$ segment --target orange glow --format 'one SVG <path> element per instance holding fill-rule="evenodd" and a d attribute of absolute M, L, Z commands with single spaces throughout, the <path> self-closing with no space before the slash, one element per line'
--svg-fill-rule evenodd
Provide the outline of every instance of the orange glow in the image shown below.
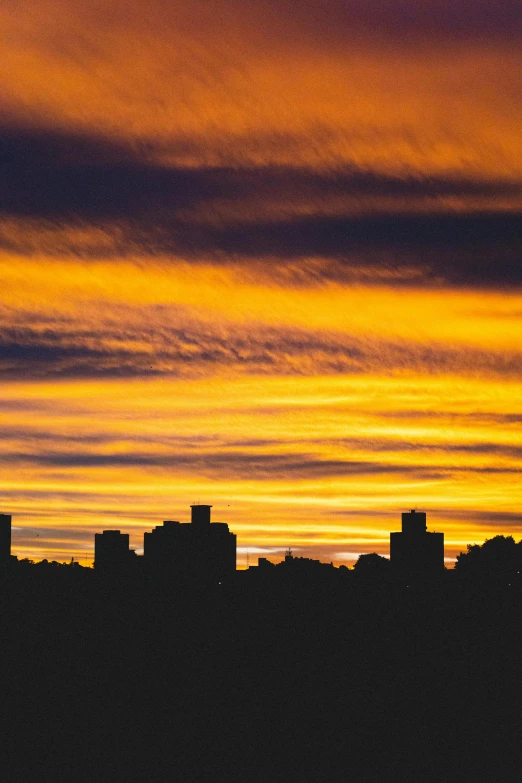
<path fill-rule="evenodd" d="M 3 416 L 7 431 L 2 446 L 5 467 L 0 487 L 15 517 L 46 529 L 85 531 L 84 544 L 70 543 L 70 553 L 81 560 L 92 558 L 92 531 L 116 525 L 131 533 L 134 545 L 140 547 L 142 532 L 164 517 L 186 517 L 189 504 L 200 498 L 213 500 L 216 518 L 227 520 L 239 535 L 241 546 L 308 546 L 313 551 L 335 553 L 359 547 L 387 552 L 387 532 L 395 526 L 405 502 L 428 509 L 431 524 L 448 531 L 451 554 L 469 542 L 495 533 L 494 513 L 516 514 L 519 504 L 520 437 L 516 426 L 487 426 L 488 417 L 518 410 L 513 400 L 522 399 L 520 387 L 484 380 L 460 380 L 456 390 L 454 378 L 361 378 L 265 379 L 132 382 L 4 385 L 1 400 L 25 399 L 30 410 Z M 486 437 L 507 454 L 479 453 Z M 474 519 L 476 512 L 492 513 L 492 524 Z M 41 552 L 56 558 L 56 545 L 51 540 Z M 465 412 L 481 410 L 483 421 L 468 420 Z M 400 419 L 401 412 L 419 412 L 422 419 Z M 451 449 L 478 445 L 478 454 Z M 19 429 L 34 433 L 21 443 Z M 30 554 L 30 548 L 16 547 L 19 555 Z M 53 437 L 42 441 L 42 431 Z"/>
<path fill-rule="evenodd" d="M 13 550 L 20 557 L 92 560 L 94 531 L 119 526 L 139 549 L 143 532 L 167 517 L 187 518 L 189 504 L 197 500 L 214 504 L 215 519 L 228 522 L 239 538 L 241 567 L 248 551 L 279 552 L 289 545 L 322 559 L 351 563 L 360 552 L 388 553 L 388 538 L 405 506 L 426 509 L 430 527 L 446 531 L 447 557 L 500 531 L 521 537 L 522 383 L 520 244 L 516 229 L 522 213 L 521 48 L 504 28 L 483 30 L 475 19 L 457 35 L 436 2 L 428 14 L 413 0 L 408 29 L 400 30 L 386 3 L 378 19 L 355 0 L 325 5 L 250 0 L 111 2 L 39 0 L 24 8 L 7 0 L 0 11 L 3 39 L 0 65 L 4 188 L 0 193 L 0 444 L 2 511 L 14 514 Z"/>
<path fill-rule="evenodd" d="M 517 329 L 522 309 L 522 295 L 518 292 L 424 290 L 418 285 L 413 288 L 396 289 L 361 284 L 349 286 L 328 282 L 313 288 L 280 287 L 271 283 L 263 273 L 258 278 L 256 266 L 217 267 L 208 263 L 195 266 L 185 261 L 171 259 L 156 263 L 143 260 L 75 263 L 42 257 L 29 259 L 0 256 L 0 274 L 3 282 L 2 301 L 7 307 L 22 308 L 29 303 L 33 311 L 47 318 L 52 314 L 67 314 L 81 325 L 94 317 L 131 324 L 135 327 L 151 325 L 152 305 L 181 307 L 181 323 L 193 318 L 203 322 L 262 325 L 302 328 L 391 340 L 412 341 L 412 326 L 415 342 L 436 343 L 501 351 L 516 350 L 521 347 Z"/>
<path fill-rule="evenodd" d="M 129 11 L 129 2 L 112 6 L 109 23 L 96 4 L 72 2 L 67 10 L 60 4 L 40 1 L 25 12 L 3 10 L 4 43 L 1 70 L 4 106 L 21 124 L 30 119 L 57 127 L 90 128 L 115 138 L 158 139 L 165 149 L 160 159 L 188 164 L 235 162 L 279 162 L 337 166 L 343 161 L 382 170 L 452 171 L 465 170 L 520 176 L 521 144 L 519 130 L 522 110 L 518 80 L 521 67 L 519 48 L 513 45 L 477 44 L 465 46 L 420 40 L 417 47 L 354 36 L 340 48 L 309 37 L 292 39 L 292 47 L 277 23 L 271 25 L 253 2 L 235 10 L 184 2 L 184 9 L 156 4 L 156 11 Z M 179 140 L 192 143 L 177 152 Z"/>

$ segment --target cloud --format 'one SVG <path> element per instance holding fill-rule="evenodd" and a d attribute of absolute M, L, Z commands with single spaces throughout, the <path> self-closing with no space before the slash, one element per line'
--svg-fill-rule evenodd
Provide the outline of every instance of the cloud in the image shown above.
<path fill-rule="evenodd" d="M 63 6 L 55 0 L 40 0 L 30 12 L 18 11 L 27 28 L 32 18 L 34 26 L 39 22 L 42 28 L 40 47 L 48 53 L 52 52 L 66 59 L 75 45 L 86 58 L 99 56 L 109 35 L 101 36 L 106 28 L 115 36 L 139 34 L 148 39 L 153 38 L 198 41 L 208 48 L 224 39 L 239 44 L 241 40 L 257 46 L 259 54 L 284 46 L 295 46 L 306 41 L 316 49 L 344 45 L 361 37 L 394 40 L 404 44 L 408 39 L 451 41 L 490 40 L 499 37 L 507 41 L 516 39 L 522 34 L 517 0 L 498 0 L 494 7 L 477 0 L 431 0 L 429 4 L 408 0 L 311 0 L 297 7 L 289 0 L 215 0 L 210 4 L 201 0 L 185 0 L 184 4 L 174 5 L 166 0 L 151 0 L 145 7 L 130 0 L 112 0 L 102 9 L 92 0 L 70 2 L 59 26 L 49 27 L 48 18 L 54 19 Z M 4 2 L 5 9 L 9 10 L 12 2 Z M 97 47 L 91 42 L 101 39 Z"/>
<path fill-rule="evenodd" d="M 431 419 L 462 423 L 470 422 L 489 425 L 494 428 L 495 425 L 517 425 L 522 422 L 522 414 L 518 413 L 505 413 L 490 411 L 467 411 L 449 410 L 445 411 L 427 410 L 397 410 L 392 412 L 383 410 L 373 413 L 377 418 L 404 420 L 415 420 Z"/>
<path fill-rule="evenodd" d="M 186 469 L 193 465 L 196 471 L 238 465 L 261 474 L 267 471 L 286 469 L 291 472 L 299 466 L 313 474 L 332 470 L 334 475 L 340 467 L 347 473 L 365 471 L 369 464 L 374 471 L 374 463 L 368 461 L 368 455 L 392 454 L 406 456 L 408 464 L 439 476 L 463 473 L 519 473 L 522 469 L 522 448 L 511 443 L 491 442 L 454 443 L 420 440 L 418 436 L 408 439 L 365 437 L 352 438 L 338 437 L 298 437 L 254 439 L 249 438 L 231 439 L 224 434 L 182 436 L 168 432 L 153 434 L 134 431 L 127 433 L 91 433 L 77 432 L 66 434 L 52 427 L 47 430 L 8 426 L 3 428 L 1 443 L 6 460 L 37 461 L 41 452 L 43 464 L 60 466 L 136 466 Z M 402 459 L 398 464 L 377 466 L 375 472 L 401 472 L 405 463 Z M 346 516 L 373 516 L 374 511 L 358 510 L 327 512 Z M 488 463 L 473 461 L 454 463 L 455 455 L 486 458 Z M 411 455 L 417 453 L 431 455 L 425 466 L 413 461 Z M 310 449 L 306 452 L 298 451 L 293 465 L 291 453 L 284 451 L 293 447 Z M 324 457 L 325 450 L 343 456 L 333 461 Z M 263 411 L 256 406 L 251 413 L 263 416 Z M 314 450 L 319 450 L 323 456 L 314 458 Z M 380 516 L 396 515 L 391 512 L 380 512 Z"/>
<path fill-rule="evenodd" d="M 36 451 L 5 451 L 0 456 L 0 462 L 6 465 L 37 465 L 44 468 L 136 468 L 146 470 L 159 470 L 186 475 L 232 480 L 248 478 L 252 481 L 316 480 L 325 478 L 395 476 L 426 482 L 436 481 L 460 474 L 493 475 L 518 475 L 522 473 L 522 465 L 494 466 L 461 465 L 383 462 L 374 460 L 346 458 L 342 459 L 323 458 L 311 452 L 285 452 L 281 449 L 276 453 L 264 453 L 248 451 L 216 451 L 208 450 L 198 453 L 162 453 L 137 450 L 130 445 L 125 452 L 78 452 L 70 450 L 53 450 L 41 447 Z"/>
<path fill-rule="evenodd" d="M 0 248 L 19 253 L 49 252 L 55 255 L 90 257 L 155 256 L 181 256 L 195 263 L 212 259 L 215 264 L 235 264 L 239 258 L 256 264 L 263 259 L 273 262 L 275 280 L 285 285 L 284 264 L 292 267 L 287 282 L 317 285 L 318 279 L 349 282 L 361 278 L 404 285 L 423 277 L 424 284 L 490 287 L 521 286 L 522 278 L 522 181 L 456 176 L 393 175 L 346 166 L 325 170 L 291 166 L 165 167 L 150 159 L 155 154 L 95 136 L 9 129 L 1 136 Z M 312 257 L 323 260 L 312 267 L 303 262 L 298 273 L 294 264 Z M 458 198 L 463 204 L 458 210 L 444 206 L 445 200 Z"/>
<path fill-rule="evenodd" d="M 459 170 L 520 172 L 519 15 L 515 0 L 501 0 L 492 7 L 481 0 L 373 1 L 317 0 L 301 4 L 272 0 L 194 0 L 175 4 L 160 0 L 142 7 L 132 0 L 106 3 L 103 10 L 92 0 L 69 2 L 66 11 L 57 0 L 37 0 L 25 9 L 4 2 L 0 18 L 4 33 L 1 72 L 3 122 L 79 132 L 107 133 L 116 147 L 121 139 L 131 140 L 146 159 L 151 148 L 164 146 L 163 160 L 182 160 L 188 165 L 269 161 L 374 164 L 382 170 Z M 114 172 L 121 166 L 121 183 L 139 175 L 124 165 L 128 156 L 114 156 Z M 92 214 L 99 213 L 97 183 L 85 181 L 85 190 L 90 189 Z M 118 190 L 118 183 L 100 166 L 100 176 L 105 178 L 109 197 Z M 100 162 L 107 162 L 108 150 L 98 148 Z M 87 149 L 91 162 L 96 148 Z M 50 188 L 53 202 L 60 196 Z M 11 203 L 19 196 L 13 187 Z M 64 185 L 71 184 L 63 169 Z"/>
<path fill-rule="evenodd" d="M 404 43 L 410 40 L 468 41 L 477 39 L 486 40 L 499 37 L 505 40 L 518 40 L 522 33 L 522 27 L 515 0 L 500 0 L 498 6 L 493 7 L 476 0 L 432 0 L 428 3 L 420 3 L 415 0 L 330 0 L 326 3 L 321 0 L 311 0 L 296 10 L 290 1 L 267 0 L 263 2 L 252 0 L 246 7 L 257 8 L 259 12 L 271 11 L 283 18 L 283 30 L 288 34 L 289 28 L 314 39 L 319 44 L 336 42 L 341 45 L 362 35 L 394 40 Z"/>
<path fill-rule="evenodd" d="M 308 165 L 254 165 L 245 161 L 232 165 L 164 165 L 163 158 L 175 156 L 187 142 L 173 138 L 166 142 L 142 139 L 139 143 L 113 139 L 100 135 L 76 132 L 67 133 L 48 129 L 7 127 L 0 132 L 0 164 L 3 176 L 0 185 L 0 210 L 5 214 L 43 218 L 80 218 L 112 221 L 127 214 L 130 223 L 150 215 L 159 227 L 174 218 L 180 210 L 194 209 L 202 204 L 219 204 L 224 198 L 230 201 L 230 223 L 251 223 L 245 216 L 245 206 L 254 199 L 257 209 L 262 211 L 263 202 L 272 202 L 285 212 L 291 204 L 296 211 L 304 204 L 314 218 L 329 209 L 329 200 L 350 197 L 354 198 L 395 199 L 400 205 L 404 199 L 427 200 L 432 208 L 440 198 L 480 199 L 493 204 L 500 199 L 522 199 L 522 182 L 507 178 L 481 178 L 476 176 L 411 173 L 393 174 L 360 167 L 354 163 L 319 168 Z M 195 150 L 203 160 L 213 142 L 211 137 L 201 137 Z M 227 152 L 253 142 L 251 137 L 229 139 Z M 268 148 L 273 142 L 268 134 L 255 143 Z M 180 224 L 198 224 L 198 213 L 189 221 L 178 217 Z M 284 144 L 291 146 L 296 141 L 287 133 Z M 396 226 L 396 235 L 404 234 L 404 227 Z M 361 211 L 356 200 L 352 206 Z"/>
<path fill-rule="evenodd" d="M 474 525 L 483 526 L 492 528 L 497 527 L 508 531 L 517 530 L 522 531 L 522 514 L 510 511 L 494 511 L 496 510 L 484 511 L 483 509 L 471 508 L 464 511 L 459 509 L 448 508 L 450 509 L 438 509 L 432 513 L 441 519 L 447 518 L 471 523 Z"/>
<path fill-rule="evenodd" d="M 392 341 L 383 338 L 352 335 L 326 330 L 271 326 L 257 323 L 233 324 L 198 322 L 193 319 L 191 325 L 176 327 L 165 320 L 151 329 L 142 325 L 143 318 L 136 324 L 102 322 L 85 330 L 73 320 L 58 327 L 46 327 L 44 322 L 30 326 L 5 325 L 0 336 L 0 376 L 7 379 L 110 378 L 169 376 L 187 378 L 208 377 L 222 370 L 245 374 L 310 376 L 413 371 L 417 373 L 456 374 L 474 377 L 499 377 L 516 379 L 522 377 L 522 353 L 514 350 L 489 351 L 471 347 L 454 347 L 441 343 L 416 343 L 413 339 Z"/>
<path fill-rule="evenodd" d="M 360 438 L 340 438 L 334 442 L 350 448 L 361 449 L 374 453 L 391 452 L 443 452 L 447 454 L 466 454 L 480 456 L 511 457 L 517 459 L 522 458 L 522 446 L 517 446 L 509 443 L 487 442 L 461 443 L 453 443 L 445 441 L 434 441 L 430 442 L 409 440 Z M 431 412 L 425 413 L 425 417 L 431 417 Z"/>
<path fill-rule="evenodd" d="M 207 452 L 203 454 L 171 454 L 143 453 L 130 450 L 124 453 L 95 453 L 55 451 L 40 449 L 38 453 L 22 452 L 5 453 L 0 456 L 0 462 L 7 464 L 28 464 L 46 467 L 74 468 L 123 467 L 154 468 L 196 475 L 236 479 L 248 476 L 250 480 L 284 480 L 317 479 L 329 477 L 372 476 L 386 475 L 407 476 L 420 480 L 439 479 L 447 469 L 434 469 L 430 466 L 393 464 L 364 460 L 320 459 L 309 453 L 285 453 L 267 454 L 247 452 Z"/>
<path fill-rule="evenodd" d="M 315 216 L 204 231 L 198 237 L 192 232 L 191 243 L 194 248 L 201 242 L 201 251 L 217 247 L 225 254 L 293 259 L 309 255 L 337 259 L 340 263 L 334 273 L 341 279 L 356 258 L 355 266 L 367 263 L 373 268 L 411 266 L 424 273 L 424 283 L 449 284 L 460 286 L 519 286 L 522 282 L 522 213 L 491 213 L 465 215 L 449 214 L 390 214 L 378 216 L 335 217 Z"/>

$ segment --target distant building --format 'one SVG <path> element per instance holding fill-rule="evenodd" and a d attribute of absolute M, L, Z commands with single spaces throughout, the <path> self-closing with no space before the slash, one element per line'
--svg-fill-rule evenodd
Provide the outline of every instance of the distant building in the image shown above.
<path fill-rule="evenodd" d="M 255 568 L 265 571 L 266 570 L 270 570 L 276 567 L 276 565 L 264 557 L 259 557 L 257 566 L 250 566 L 251 570 Z"/>
<path fill-rule="evenodd" d="M 290 548 L 285 554 L 284 560 L 278 563 L 274 563 L 263 557 L 258 558 L 258 566 L 252 566 L 242 573 L 250 580 L 263 580 L 283 582 L 306 582 L 310 580 L 315 583 L 317 579 L 322 580 L 335 577 L 339 570 L 334 567 L 332 563 L 326 563 L 306 557 L 295 557 Z"/>
<path fill-rule="evenodd" d="M 106 530 L 101 533 L 95 534 L 95 559 L 94 566 L 97 571 L 112 572 L 121 572 L 129 567 L 134 553 L 129 548 L 129 534 L 122 533 L 118 530 Z"/>
<path fill-rule="evenodd" d="M 227 523 L 211 523 L 211 505 L 191 505 L 191 523 L 181 523 L 177 521 L 167 521 L 150 532 L 144 534 L 144 551 L 143 558 L 146 571 L 150 574 L 160 574 L 176 580 L 203 583 L 216 583 L 230 578 L 236 570 L 236 535 L 230 532 Z"/>
<path fill-rule="evenodd" d="M 444 568 L 444 534 L 437 532 L 427 532 L 426 513 L 413 510 L 402 514 L 402 531 L 390 533 L 390 559 L 392 570 L 397 575 L 405 578 L 422 579 L 439 576 Z"/>
<path fill-rule="evenodd" d="M 12 519 L 11 515 L 4 514 L 0 514 L 0 563 L 6 563 L 10 561 L 11 555 L 11 527 Z"/>

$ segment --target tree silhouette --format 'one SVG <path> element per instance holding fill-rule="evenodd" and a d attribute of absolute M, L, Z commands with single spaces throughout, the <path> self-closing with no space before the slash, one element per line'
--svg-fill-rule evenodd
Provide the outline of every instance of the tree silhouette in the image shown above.
<path fill-rule="evenodd" d="M 455 572 L 463 578 L 497 583 L 513 584 L 520 582 L 520 573 L 522 569 L 522 540 L 516 544 L 512 536 L 499 535 L 485 541 L 483 545 L 467 545 L 467 552 L 458 555 L 455 566 Z"/>
<path fill-rule="evenodd" d="M 390 570 L 390 561 L 386 558 L 375 553 L 365 554 L 360 555 L 357 561 L 354 565 L 354 570 L 357 575 L 367 577 L 375 577 L 386 576 Z"/>

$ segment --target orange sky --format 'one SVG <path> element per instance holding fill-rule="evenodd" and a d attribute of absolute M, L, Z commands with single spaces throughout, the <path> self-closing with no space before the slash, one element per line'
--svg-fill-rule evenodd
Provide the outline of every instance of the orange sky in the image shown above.
<path fill-rule="evenodd" d="M 13 514 L 13 550 L 19 557 L 93 560 L 93 532 L 114 527 L 130 532 L 133 546 L 140 549 L 143 532 L 167 518 L 188 519 L 191 502 L 213 503 L 215 521 L 227 521 L 238 536 L 240 566 L 259 553 L 279 555 L 290 545 L 299 553 L 350 564 L 363 552 L 387 553 L 389 536 L 407 507 L 424 508 L 431 528 L 445 531 L 448 562 L 465 546 L 502 532 L 521 538 L 522 309 L 521 28 L 515 0 L 502 0 L 489 11 L 480 0 L 390 3 L 312 0 L 303 7 L 267 0 L 168 3 L 36 1 L 22 9 L 8 0 L 0 9 L 3 55 L 0 64 L 0 323 L 1 511 Z"/>

